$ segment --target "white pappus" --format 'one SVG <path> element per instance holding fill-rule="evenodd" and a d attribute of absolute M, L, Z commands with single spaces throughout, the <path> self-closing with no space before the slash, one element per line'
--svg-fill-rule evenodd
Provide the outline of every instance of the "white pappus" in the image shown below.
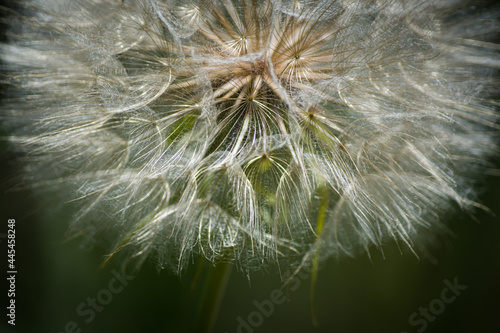
<path fill-rule="evenodd" d="M 25 181 L 36 187 L 58 187 L 82 205 L 70 228 L 93 239 L 110 241 L 114 251 L 143 259 L 153 253 L 160 266 L 182 271 L 194 256 L 201 255 L 214 262 L 230 261 L 249 271 L 267 263 L 292 257 L 295 264 L 330 255 L 351 254 L 394 240 L 413 250 L 431 234 L 445 228 L 441 219 L 452 210 L 476 207 L 474 185 L 497 151 L 498 120 L 492 99 L 498 88 L 495 75 L 500 65 L 499 48 L 492 39 L 498 31 L 498 12 L 476 10 L 465 1 L 391 0 L 210 0 L 188 1 L 164 0 L 36 0 L 17 2 L 8 20 L 7 40 L 0 49 L 8 95 L 1 109 L 14 146 L 26 154 Z"/>

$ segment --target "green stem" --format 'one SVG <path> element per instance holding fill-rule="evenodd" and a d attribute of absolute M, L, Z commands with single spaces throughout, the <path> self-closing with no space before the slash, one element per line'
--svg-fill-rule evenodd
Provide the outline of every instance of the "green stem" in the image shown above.
<path fill-rule="evenodd" d="M 314 327 L 318 327 L 319 323 L 317 314 L 316 299 L 317 280 L 319 267 L 319 260 L 318 249 L 321 244 L 317 243 L 315 245 L 315 249 L 312 260 L 311 275 L 311 300 L 310 298 L 311 306 L 311 315 Z M 316 237 L 319 238 L 323 230 L 326 213 L 328 205 L 328 189 L 326 186 L 322 186 L 318 189 L 320 201 L 319 204 L 318 218 L 316 226 Z"/>
<path fill-rule="evenodd" d="M 220 307 L 230 274 L 233 265 L 228 263 L 221 263 L 213 267 L 210 263 L 209 271 L 206 275 L 205 282 L 201 291 L 200 300 L 195 322 L 193 332 L 198 332 L 209 333 L 213 331 Z"/>

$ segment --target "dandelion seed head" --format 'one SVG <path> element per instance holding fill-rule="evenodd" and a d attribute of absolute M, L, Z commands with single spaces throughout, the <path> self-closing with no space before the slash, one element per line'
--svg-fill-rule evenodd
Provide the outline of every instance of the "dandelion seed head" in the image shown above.
<path fill-rule="evenodd" d="M 153 254 L 159 266 L 181 271 L 199 254 L 214 262 L 229 261 L 249 270 L 286 258 L 299 264 L 314 256 L 351 255 L 393 240 L 413 250 L 431 233 L 445 229 L 442 218 L 452 210 L 476 207 L 474 185 L 496 151 L 497 119 L 490 97 L 497 92 L 494 75 L 500 64 L 496 45 L 481 37 L 498 31 L 498 20 L 491 16 L 489 25 L 472 14 L 465 32 L 453 14 L 458 7 L 454 2 L 337 0 L 333 1 L 262 0 L 138 1 L 60 1 L 24 1 L 24 13 L 12 16 L 8 42 L 0 48 L 12 94 L 3 107 L 7 125 L 13 127 L 12 143 L 29 156 L 25 179 L 35 187 L 55 187 L 67 190 L 81 207 L 70 228 L 94 240 L 108 239 L 114 250 L 140 260 Z"/>

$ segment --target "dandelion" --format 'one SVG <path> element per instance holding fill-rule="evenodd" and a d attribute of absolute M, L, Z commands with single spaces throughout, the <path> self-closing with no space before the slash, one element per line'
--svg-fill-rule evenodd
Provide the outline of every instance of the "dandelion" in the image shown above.
<path fill-rule="evenodd" d="M 474 185 L 496 151 L 496 115 L 490 97 L 496 90 L 493 73 L 500 67 L 497 46 L 486 40 L 498 30 L 495 17 L 454 16 L 459 5 L 444 1 L 286 0 L 204 0 L 196 1 L 150 0 L 23 1 L 22 10 L 10 17 L 9 43 L 1 45 L 1 53 L 10 86 L 10 98 L 5 100 L 6 125 L 13 129 L 12 142 L 29 156 L 25 179 L 34 187 L 55 187 L 66 190 L 81 207 L 70 228 L 94 240 L 109 240 L 114 250 L 140 260 L 154 254 L 160 267 L 181 271 L 199 255 L 213 262 L 231 262 L 248 271 L 283 259 L 299 265 L 333 255 L 352 255 L 392 240 L 416 251 L 428 234 L 445 229 L 441 218 L 455 208 L 467 210 L 476 207 Z"/>

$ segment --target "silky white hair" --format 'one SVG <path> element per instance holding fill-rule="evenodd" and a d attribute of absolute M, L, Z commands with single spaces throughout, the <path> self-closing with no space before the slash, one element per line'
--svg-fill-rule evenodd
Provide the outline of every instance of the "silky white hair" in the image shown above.
<path fill-rule="evenodd" d="M 122 252 L 132 259 L 156 255 L 159 266 L 181 271 L 199 254 L 214 262 L 229 261 L 249 270 L 286 258 L 287 262 L 304 263 L 315 257 L 356 253 L 392 239 L 413 250 L 431 234 L 444 230 L 443 218 L 453 210 L 477 207 L 475 185 L 497 151 L 498 120 L 492 97 L 499 92 L 495 74 L 500 66 L 499 47 L 491 41 L 498 31 L 498 12 L 476 10 L 462 1 L 394 0 L 210 0 L 188 1 L 164 0 L 42 0 L 19 2 L 9 21 L 8 41 L 0 47 L 9 96 L 2 107 L 13 145 L 26 154 L 25 181 L 35 187 L 56 188 L 81 203 L 70 229 L 97 241 L 112 241 L 114 253 Z"/>

